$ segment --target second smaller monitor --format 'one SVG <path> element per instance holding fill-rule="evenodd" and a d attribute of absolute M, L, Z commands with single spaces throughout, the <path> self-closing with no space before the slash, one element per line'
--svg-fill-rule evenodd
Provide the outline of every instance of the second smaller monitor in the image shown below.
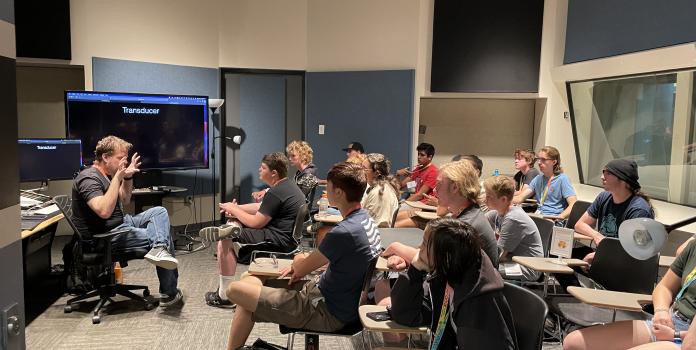
<path fill-rule="evenodd" d="M 80 140 L 62 139 L 19 139 L 19 158 L 20 182 L 38 181 L 61 180 L 72 179 L 75 173 L 80 171 L 82 164 L 82 149 Z"/>

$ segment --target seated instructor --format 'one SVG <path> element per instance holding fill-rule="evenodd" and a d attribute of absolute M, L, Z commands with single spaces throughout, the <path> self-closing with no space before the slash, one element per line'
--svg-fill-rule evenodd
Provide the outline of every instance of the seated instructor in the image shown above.
<path fill-rule="evenodd" d="M 134 152 L 129 165 L 127 157 L 132 145 L 116 136 L 107 136 L 98 142 L 94 152 L 95 158 L 93 165 L 81 171 L 74 180 L 72 191 L 72 218 L 81 236 L 89 238 L 93 234 L 126 228 L 131 231 L 112 238 L 112 248 L 114 252 L 135 248 L 150 249 L 144 259 L 157 266 L 157 273 L 160 284 L 159 292 L 165 296 L 161 299 L 160 306 L 167 307 L 182 301 L 183 297 L 181 290 L 177 289 L 178 271 L 178 261 L 173 255 L 175 250 L 170 234 L 170 225 L 167 211 L 162 207 L 154 207 L 134 216 L 124 215 L 122 204 L 130 202 L 133 186 L 133 177 L 139 170 L 140 156 Z"/>
<path fill-rule="evenodd" d="M 327 193 L 330 204 L 338 208 L 345 219 L 334 227 L 324 239 L 318 248 L 308 255 L 297 255 L 291 267 L 281 271 L 281 276 L 291 276 L 289 281 L 276 279 L 267 281 L 279 287 L 264 286 L 260 277 L 250 275 L 230 284 L 227 293 L 230 300 L 237 304 L 228 339 L 228 350 L 237 349 L 244 345 L 256 321 L 276 323 L 295 328 L 304 328 L 316 331 L 333 332 L 358 319 L 358 307 L 362 286 L 369 262 L 378 252 L 370 242 L 380 240 L 375 230 L 368 229 L 375 226 L 366 210 L 361 208 L 360 201 L 366 188 L 365 170 L 361 165 L 344 162 L 334 165 L 327 175 Z M 309 273 L 328 264 L 326 271 L 320 275 L 308 280 L 301 280 Z"/>
<path fill-rule="evenodd" d="M 207 227 L 200 230 L 199 235 L 204 239 L 210 241 L 219 241 L 217 254 L 219 275 L 219 286 L 217 291 L 206 293 L 205 298 L 207 304 L 211 306 L 227 306 L 231 305 L 225 293 L 228 284 L 233 281 L 236 272 L 237 258 L 234 251 L 234 241 L 244 244 L 253 244 L 267 242 L 272 246 L 262 249 L 283 252 L 288 252 L 294 250 L 297 244 L 292 236 L 295 221 L 299 208 L 306 203 L 304 195 L 298 186 L 287 178 L 289 163 L 288 158 L 280 151 L 263 156 L 259 170 L 259 179 L 270 187 L 261 203 L 252 203 L 240 205 L 235 201 L 219 204 L 222 213 L 236 220 L 219 227 Z"/>

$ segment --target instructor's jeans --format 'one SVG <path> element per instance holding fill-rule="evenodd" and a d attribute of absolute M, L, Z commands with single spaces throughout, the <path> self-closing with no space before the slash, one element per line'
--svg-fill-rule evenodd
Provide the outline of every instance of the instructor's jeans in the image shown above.
<path fill-rule="evenodd" d="M 170 223 L 168 214 L 165 208 L 157 206 L 146 210 L 134 216 L 126 215 L 124 217 L 123 223 L 113 230 L 127 228 L 131 231 L 117 236 L 112 240 L 112 251 L 115 254 L 132 249 L 145 249 L 147 250 L 158 247 L 165 247 L 173 257 L 175 254 L 175 248 L 170 235 Z M 160 284 L 159 292 L 171 297 L 177 294 L 178 269 L 168 270 L 160 267 L 156 267 L 158 277 Z"/>

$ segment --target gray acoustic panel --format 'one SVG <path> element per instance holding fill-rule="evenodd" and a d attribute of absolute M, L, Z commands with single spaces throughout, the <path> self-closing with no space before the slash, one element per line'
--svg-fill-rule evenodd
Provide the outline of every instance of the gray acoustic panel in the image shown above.
<path fill-rule="evenodd" d="M 318 176 L 324 179 L 328 170 L 335 163 L 347 159 L 343 150 L 352 141 L 360 141 L 368 153 L 376 152 L 385 154 L 392 161 L 392 169 L 410 166 L 410 153 L 415 151 L 411 141 L 411 133 L 413 121 L 414 87 L 415 70 L 391 70 L 387 71 L 321 72 L 306 73 L 306 139 L 314 149 L 314 162 L 318 168 Z M 325 125 L 325 135 L 318 135 L 319 124 Z"/>
<path fill-rule="evenodd" d="M 14 0 L 0 0 L 0 20 L 13 24 L 15 23 L 14 12 Z"/>
<path fill-rule="evenodd" d="M 93 74 L 93 91 L 106 91 L 169 94 L 196 95 L 208 96 L 212 98 L 219 98 L 219 70 L 215 68 L 196 67 L 122 60 L 94 57 L 92 62 Z M 163 174 L 162 179 L 164 185 L 179 186 L 184 187 L 197 194 L 211 192 L 213 182 L 210 168 L 199 170 L 167 171 Z M 209 140 L 219 135 L 219 114 L 211 115 Z M 219 161 L 216 166 L 219 175 Z M 211 146 L 213 142 L 209 141 Z"/>
<path fill-rule="evenodd" d="M 568 8 L 564 64 L 618 55 L 696 41 L 696 28 L 693 17 L 696 12 L 696 2 L 689 0 L 658 1 L 650 0 L 570 0 Z"/>
<path fill-rule="evenodd" d="M 2 122 L 2 128 L 0 128 L 0 147 L 3 151 L 3 161 L 5 165 L 3 171 L 0 171 L 0 209 L 2 209 L 16 205 L 19 201 L 19 193 L 18 189 L 19 175 L 18 163 L 19 165 L 17 138 L 18 130 L 16 80 L 16 69 L 15 60 L 10 58 L 0 56 L 0 96 L 0 119 Z"/>
<path fill-rule="evenodd" d="M 239 110 L 240 124 L 245 136 L 240 149 L 240 164 L 239 168 L 240 178 L 240 203 L 250 202 L 252 192 L 267 186 L 258 179 L 258 169 L 263 155 L 274 152 L 284 152 L 285 148 L 286 129 L 285 100 L 285 76 L 263 76 L 241 75 L 239 79 Z"/>

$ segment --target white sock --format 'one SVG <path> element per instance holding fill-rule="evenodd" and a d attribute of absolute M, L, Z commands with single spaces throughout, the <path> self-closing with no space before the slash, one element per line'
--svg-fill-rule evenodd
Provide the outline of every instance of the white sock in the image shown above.
<path fill-rule="evenodd" d="M 227 288 L 229 284 L 235 280 L 235 276 L 227 276 L 219 275 L 219 284 L 218 293 L 221 299 L 224 300 L 228 300 L 226 293 Z"/>

